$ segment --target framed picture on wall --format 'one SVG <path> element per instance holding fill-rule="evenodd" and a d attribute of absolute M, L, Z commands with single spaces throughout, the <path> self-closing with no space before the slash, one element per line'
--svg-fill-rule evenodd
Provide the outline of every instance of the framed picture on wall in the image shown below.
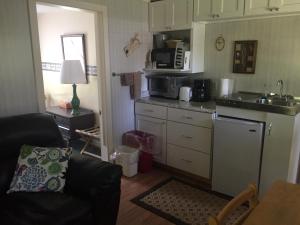
<path fill-rule="evenodd" d="M 86 62 L 85 43 L 85 38 L 84 34 L 72 34 L 68 35 L 61 35 L 62 49 L 63 55 L 63 59 L 66 60 L 80 60 L 82 65 L 83 70 L 86 74 Z"/>
<path fill-rule="evenodd" d="M 234 48 L 233 69 L 233 73 L 235 73 L 254 74 L 255 72 L 256 63 L 257 47 L 258 41 L 256 40 L 250 40 L 246 41 L 235 41 L 234 44 Z"/>

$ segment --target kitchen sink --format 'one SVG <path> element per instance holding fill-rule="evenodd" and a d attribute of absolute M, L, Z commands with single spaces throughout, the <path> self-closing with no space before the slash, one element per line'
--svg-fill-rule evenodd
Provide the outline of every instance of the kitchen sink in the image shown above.
<path fill-rule="evenodd" d="M 280 97 L 277 95 L 273 96 L 268 96 L 267 98 L 265 97 L 260 97 L 256 102 L 261 104 L 265 104 L 277 106 L 292 107 L 293 107 L 300 103 L 299 101 L 294 100 L 294 97 L 290 95 Z"/>
<path fill-rule="evenodd" d="M 293 100 L 286 100 L 288 101 L 284 100 L 274 100 L 270 103 L 269 104 L 281 106 L 293 107 L 297 105 L 298 104 L 300 103 Z"/>
<path fill-rule="evenodd" d="M 239 92 L 232 95 L 226 98 L 220 98 L 216 99 L 216 104 L 222 106 L 226 106 L 246 109 L 262 111 L 282 114 L 294 116 L 300 112 L 300 98 L 294 97 L 290 95 L 281 96 L 276 94 L 270 95 L 272 94 L 266 96 L 262 94 L 256 93 Z"/>

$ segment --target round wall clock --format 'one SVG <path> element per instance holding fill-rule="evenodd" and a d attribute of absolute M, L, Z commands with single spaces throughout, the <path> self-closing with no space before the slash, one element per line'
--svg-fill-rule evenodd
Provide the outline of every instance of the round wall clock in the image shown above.
<path fill-rule="evenodd" d="M 216 39 L 215 46 L 218 51 L 222 51 L 224 49 L 225 45 L 225 39 L 221 36 L 220 36 Z"/>

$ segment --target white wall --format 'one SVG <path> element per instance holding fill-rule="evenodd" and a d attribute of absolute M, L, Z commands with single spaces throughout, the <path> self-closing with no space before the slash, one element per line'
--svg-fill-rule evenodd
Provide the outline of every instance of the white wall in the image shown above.
<path fill-rule="evenodd" d="M 148 5 L 145 1 L 139 0 L 88 0 L 89 2 L 96 3 L 102 3 L 108 7 L 109 27 L 110 56 L 111 64 L 111 71 L 116 73 L 142 71 L 145 66 L 146 54 L 148 50 L 152 48 L 152 37 L 148 30 Z M 120 84 L 120 77 L 112 78 L 112 95 L 114 142 L 118 145 L 121 141 L 121 135 L 126 131 L 134 129 L 134 101 L 130 100 L 129 91 L 129 87 L 122 87 Z M 133 37 L 136 32 L 140 33 L 142 45 L 136 52 L 128 58 L 123 54 L 123 47 L 128 44 L 129 40 Z"/>
<path fill-rule="evenodd" d="M 32 54 L 27 6 L 27 0 L 1 0 L 0 3 L 0 97 L 0 117 L 11 115 L 30 113 L 38 111 L 34 74 Z"/>
<path fill-rule="evenodd" d="M 285 92 L 296 96 L 300 96 L 300 45 L 300 16 L 291 16 L 289 17 L 271 18 L 245 21 L 210 24 L 206 26 L 205 65 L 205 76 L 215 79 L 226 77 L 235 79 L 236 83 L 235 91 L 249 91 L 264 92 L 264 84 L 267 84 L 267 91 L 280 92 L 275 82 L 279 79 L 283 79 L 286 86 Z M 234 40 L 258 40 L 258 46 L 256 66 L 256 72 L 254 75 L 236 74 L 232 74 L 233 44 Z M 227 42 L 224 51 L 218 52 L 215 48 L 215 40 L 221 33 Z"/>
<path fill-rule="evenodd" d="M 0 3 L 0 60 L 0 92 L 1 96 L 0 105 L 0 116 L 38 111 L 32 56 L 30 37 L 30 31 L 27 4 L 27 0 L 1 0 Z M 108 6 L 109 26 L 109 32 L 111 72 L 132 72 L 140 70 L 144 67 L 145 61 L 145 57 L 147 50 L 151 48 L 151 35 L 147 32 L 148 28 L 148 6 L 146 2 L 141 0 L 79 0 L 77 1 L 87 2 L 104 5 Z M 112 82 L 114 141 L 119 143 L 121 139 L 121 134 L 126 131 L 134 128 L 134 105 L 129 96 L 129 88 L 120 86 L 119 78 L 113 78 Z M 129 58 L 124 57 L 122 50 L 129 40 L 136 32 L 140 32 L 141 36 L 142 46 Z"/>
<path fill-rule="evenodd" d="M 95 35 L 95 27 L 94 14 L 92 13 L 83 11 L 77 12 L 61 9 L 56 12 L 42 13 L 38 15 L 38 20 L 40 41 L 42 62 L 62 63 L 63 59 L 61 39 L 61 35 L 68 34 L 85 34 L 86 54 L 86 61 L 87 65 L 96 66 Z M 44 69 L 43 74 L 44 84 L 47 106 L 58 105 L 61 100 L 66 100 L 70 101 L 72 97 L 72 86 L 63 84 L 60 83 L 60 72 L 46 71 Z M 98 79 L 94 76 L 88 76 L 88 84 L 79 84 L 77 90 L 81 103 L 81 107 L 93 110 L 95 112 L 99 112 L 98 91 Z"/>

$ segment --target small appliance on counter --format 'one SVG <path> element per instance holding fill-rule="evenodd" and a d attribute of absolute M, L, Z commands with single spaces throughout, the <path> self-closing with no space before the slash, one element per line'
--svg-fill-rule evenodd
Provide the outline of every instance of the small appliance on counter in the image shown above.
<path fill-rule="evenodd" d="M 219 85 L 219 97 L 227 97 L 233 94 L 234 86 L 234 80 L 232 79 L 221 79 Z"/>
<path fill-rule="evenodd" d="M 211 80 L 209 79 L 196 79 L 194 80 L 193 91 L 192 89 L 193 96 L 192 100 L 196 102 L 205 102 L 210 100 L 211 98 Z"/>
<path fill-rule="evenodd" d="M 174 99 L 178 99 L 179 95 L 179 91 L 182 86 L 189 86 L 190 84 L 190 80 L 189 76 L 185 75 L 177 75 L 165 74 L 162 74 L 158 75 L 150 75 L 146 76 L 146 77 L 148 81 L 148 89 L 150 96 L 162 97 Z"/>
<path fill-rule="evenodd" d="M 190 87 L 181 87 L 180 89 L 179 100 L 182 101 L 189 102 L 191 100 L 192 96 L 192 88 Z"/>
<path fill-rule="evenodd" d="M 174 43 L 174 48 L 169 48 L 171 47 L 165 48 L 156 48 L 151 51 L 151 58 L 152 64 L 154 69 L 182 69 L 185 67 L 187 67 L 187 63 L 190 63 L 187 61 L 189 58 L 189 54 L 186 54 L 186 46 L 184 42 L 182 41 L 178 41 Z"/>

